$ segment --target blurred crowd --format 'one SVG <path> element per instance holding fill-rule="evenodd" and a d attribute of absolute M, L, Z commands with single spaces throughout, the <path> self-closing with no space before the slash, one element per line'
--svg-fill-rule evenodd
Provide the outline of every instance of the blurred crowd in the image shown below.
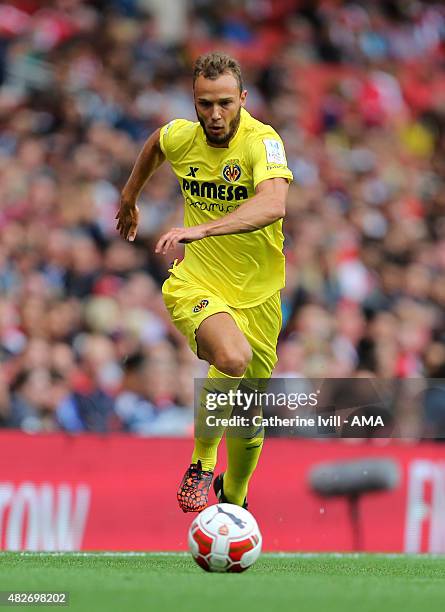
<path fill-rule="evenodd" d="M 290 189 L 285 223 L 287 284 L 282 294 L 284 322 L 275 376 L 444 379 L 445 370 L 445 7 L 442 3 L 405 0 L 350 1 L 244 0 L 221 2 L 210 0 L 56 0 L 50 1 L 20 0 L 0 3 L 0 425 L 31 431 L 123 431 L 143 435 L 192 435 L 193 378 L 206 376 L 206 364 L 196 358 L 170 322 L 159 290 L 173 258 L 182 256 L 180 250 L 167 258 L 153 254 L 158 234 L 182 222 L 182 199 L 172 172 L 164 164 L 145 188 L 140 201 L 142 218 L 136 243 L 122 241 L 114 229 L 119 193 L 149 132 L 176 117 L 194 118 L 190 69 L 198 53 L 223 48 L 240 60 L 249 94 L 247 108 L 257 118 L 274 126 L 283 138 L 295 180 Z M 445 435 L 445 398 L 441 390 L 434 400 L 396 408 L 402 436 Z"/>

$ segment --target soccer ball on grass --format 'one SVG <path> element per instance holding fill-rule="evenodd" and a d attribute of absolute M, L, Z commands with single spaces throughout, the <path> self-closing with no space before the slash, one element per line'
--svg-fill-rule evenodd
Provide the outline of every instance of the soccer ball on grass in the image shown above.
<path fill-rule="evenodd" d="M 246 509 L 236 505 L 225 503 L 209 506 L 197 516 L 190 527 L 188 537 L 189 549 L 197 564 L 205 570 L 211 572 L 243 572 L 254 564 L 261 553 L 262 537 L 255 519 Z"/>

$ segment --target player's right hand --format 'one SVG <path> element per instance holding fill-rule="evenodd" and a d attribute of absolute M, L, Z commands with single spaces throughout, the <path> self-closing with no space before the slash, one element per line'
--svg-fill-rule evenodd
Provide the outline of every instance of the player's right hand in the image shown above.
<path fill-rule="evenodd" d="M 121 197 L 120 206 L 115 218 L 118 220 L 116 227 L 122 237 L 130 241 L 134 241 L 136 235 L 139 222 L 139 209 L 136 203 L 127 200 Z"/>

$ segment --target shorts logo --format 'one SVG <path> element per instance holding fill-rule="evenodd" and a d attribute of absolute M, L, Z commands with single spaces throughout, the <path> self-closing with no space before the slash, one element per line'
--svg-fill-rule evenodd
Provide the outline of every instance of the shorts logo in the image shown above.
<path fill-rule="evenodd" d="M 225 165 L 222 172 L 222 176 L 227 182 L 232 183 L 238 181 L 241 176 L 241 168 L 239 164 L 239 160 L 229 160 Z"/>
<path fill-rule="evenodd" d="M 198 313 L 199 312 L 208 306 L 210 300 L 204 299 L 200 301 L 200 303 L 195 306 L 194 305 L 193 311 L 194 313 Z"/>

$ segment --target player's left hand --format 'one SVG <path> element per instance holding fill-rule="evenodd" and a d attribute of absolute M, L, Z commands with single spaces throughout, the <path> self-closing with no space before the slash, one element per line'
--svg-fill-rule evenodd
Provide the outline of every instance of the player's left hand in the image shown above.
<path fill-rule="evenodd" d="M 184 228 L 174 228 L 162 235 L 156 245 L 155 252 L 165 254 L 170 250 L 175 248 L 178 243 L 189 243 L 204 238 L 206 235 L 204 225 L 199 225 L 194 227 Z"/>

